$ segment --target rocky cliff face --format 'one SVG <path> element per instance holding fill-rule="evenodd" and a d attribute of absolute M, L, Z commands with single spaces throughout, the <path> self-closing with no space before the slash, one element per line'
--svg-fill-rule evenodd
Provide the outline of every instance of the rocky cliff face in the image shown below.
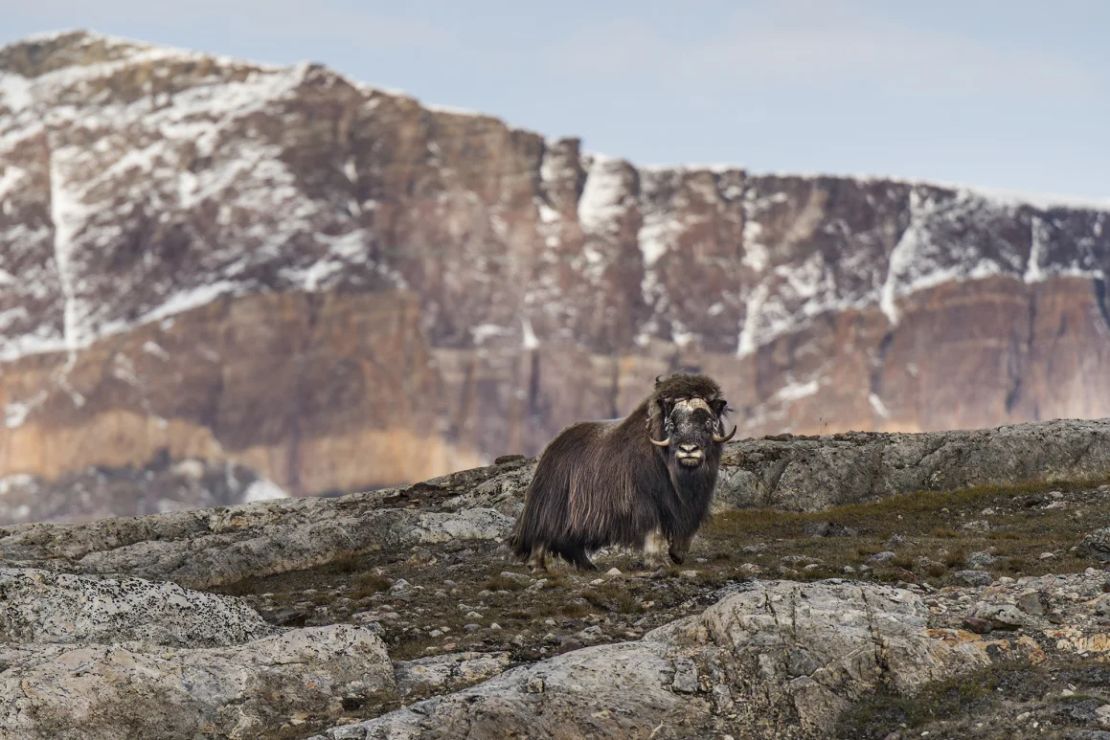
<path fill-rule="evenodd" d="M 1108 210 L 1029 203 L 939 186 L 874 179 L 754 175 L 738 169 L 647 169 L 583 152 L 575 139 L 549 140 L 487 116 L 436 110 L 405 96 L 361 86 L 317 65 L 275 68 L 71 32 L 0 48 L 0 477 L 21 474 L 48 481 L 89 466 L 141 467 L 159 455 L 242 464 L 295 495 L 416 480 L 508 452 L 533 452 L 569 421 L 625 414 L 660 372 L 695 367 L 715 375 L 727 390 L 743 434 L 854 429 L 911 430 L 982 426 L 1011 421 L 1110 415 L 1110 317 L 1104 280 L 1110 260 Z"/>

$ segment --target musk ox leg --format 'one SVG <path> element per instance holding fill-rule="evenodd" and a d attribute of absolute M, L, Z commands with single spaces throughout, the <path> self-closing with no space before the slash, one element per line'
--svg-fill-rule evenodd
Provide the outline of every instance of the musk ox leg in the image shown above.
<path fill-rule="evenodd" d="M 579 546 L 569 546 L 558 549 L 558 553 L 571 564 L 581 570 L 596 571 L 597 567 L 590 559 L 586 553 L 585 549 Z"/>
<path fill-rule="evenodd" d="M 660 529 L 655 529 L 648 533 L 645 538 L 642 548 L 644 559 L 643 567 L 648 568 L 653 567 L 664 566 L 667 564 L 664 554 L 667 548 L 667 540 Z"/>
<path fill-rule="evenodd" d="M 533 573 L 547 573 L 547 550 L 543 545 L 533 548 L 527 563 Z"/>
<path fill-rule="evenodd" d="M 668 553 L 672 562 L 679 565 L 684 562 L 688 553 L 693 537 L 693 535 L 683 537 L 675 536 L 670 539 L 669 549 Z"/>

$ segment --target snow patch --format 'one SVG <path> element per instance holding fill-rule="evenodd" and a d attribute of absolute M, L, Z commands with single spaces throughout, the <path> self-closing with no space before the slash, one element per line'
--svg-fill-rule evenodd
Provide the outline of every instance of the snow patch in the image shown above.
<path fill-rule="evenodd" d="M 805 383 L 792 382 L 781 388 L 775 393 L 774 398 L 783 402 L 793 402 L 814 395 L 819 391 L 820 385 L 818 380 L 815 379 Z"/>
<path fill-rule="evenodd" d="M 17 428 L 23 425 L 31 413 L 46 400 L 47 395 L 45 391 L 41 391 L 26 402 L 12 402 L 7 404 L 4 409 L 4 426 L 9 429 Z"/>
<path fill-rule="evenodd" d="M 877 415 L 885 419 L 889 417 L 890 414 L 888 409 L 878 395 L 874 393 L 870 393 L 868 399 L 871 406 Z"/>
<path fill-rule="evenodd" d="M 477 345 L 483 344 L 488 338 L 505 335 L 507 331 L 503 326 L 487 323 L 474 326 L 469 329 L 474 342 Z"/>
<path fill-rule="evenodd" d="M 531 323 L 529 319 L 525 318 L 522 321 L 522 348 L 526 350 L 536 350 L 539 346 L 539 341 L 535 334 Z"/>
<path fill-rule="evenodd" d="M 242 499 L 243 503 L 251 503 L 289 498 L 289 494 L 277 485 L 267 479 L 259 478 L 252 483 L 245 491 Z"/>
<path fill-rule="evenodd" d="M 591 162 L 582 195 L 578 204 L 578 218 L 584 230 L 595 233 L 603 232 L 613 227 L 626 208 L 626 199 L 630 196 L 624 181 L 627 165 L 623 160 L 597 157 Z"/>
<path fill-rule="evenodd" d="M 6 107 L 14 112 L 18 112 L 33 105 L 32 89 L 30 81 L 20 75 L 13 73 L 0 72 L 0 106 Z"/>
<path fill-rule="evenodd" d="M 35 484 L 35 480 L 32 476 L 24 474 L 17 474 L 4 477 L 0 477 L 0 496 L 5 496 L 16 490 L 32 488 Z"/>
<path fill-rule="evenodd" d="M 142 351 L 153 356 L 165 361 L 169 359 L 169 354 L 159 345 L 153 341 L 147 340 L 142 346 Z"/>

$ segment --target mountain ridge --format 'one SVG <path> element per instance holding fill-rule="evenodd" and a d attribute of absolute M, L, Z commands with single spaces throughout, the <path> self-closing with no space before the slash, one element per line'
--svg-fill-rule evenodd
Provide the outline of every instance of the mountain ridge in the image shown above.
<path fill-rule="evenodd" d="M 900 431 L 964 428 L 1049 418 L 1110 416 L 1104 365 L 1110 358 L 1110 317 L 1104 289 L 1110 254 L 1107 210 L 1037 206 L 924 183 L 635 166 L 626 160 L 583 153 L 578 138 L 548 139 L 490 116 L 443 112 L 312 64 L 274 68 L 73 32 L 0 48 L 0 69 L 35 72 L 33 80 L 0 73 L 0 364 L 0 476 L 29 475 L 49 480 L 93 466 L 142 468 L 157 457 L 243 465 L 295 495 L 416 481 L 508 452 L 534 453 L 562 426 L 582 418 L 617 417 L 635 405 L 659 373 L 694 368 L 720 378 L 744 434 L 870 429 Z"/>

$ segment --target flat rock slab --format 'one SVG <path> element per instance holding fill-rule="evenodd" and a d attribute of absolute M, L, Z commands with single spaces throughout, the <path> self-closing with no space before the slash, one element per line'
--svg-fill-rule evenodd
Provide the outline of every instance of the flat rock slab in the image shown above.
<path fill-rule="evenodd" d="M 370 550 L 467 539 L 500 540 L 508 534 L 513 520 L 493 509 L 480 507 L 458 511 L 424 511 L 416 509 L 381 508 L 379 495 L 356 495 L 339 499 L 280 500 L 224 509 L 204 510 L 129 519 L 111 519 L 76 525 L 31 524 L 0 530 L 0 561 L 21 565 L 41 565 L 53 569 L 114 576 L 126 575 L 171 580 L 196 589 L 229 583 L 245 578 L 308 568 Z"/>
<path fill-rule="evenodd" d="M 730 443 L 722 459 L 716 502 L 718 510 L 757 506 L 809 511 L 886 496 L 930 490 L 952 490 L 981 485 L 1004 485 L 1035 481 L 1103 479 L 1110 475 L 1110 420 L 1065 420 L 1011 425 L 992 429 L 919 433 L 849 433 L 818 437 L 781 436 Z"/>
<path fill-rule="evenodd" d="M 432 656 L 398 663 L 395 667 L 395 676 L 399 693 L 404 697 L 441 693 L 476 683 L 504 671 L 511 664 L 511 655 L 507 652 L 486 653 L 467 651 Z"/>
<path fill-rule="evenodd" d="M 190 590 L 173 583 L 149 581 L 137 578 L 111 579 L 27 569 L 0 568 L 0 642 L 19 643 L 117 643 L 137 640 L 165 646 L 207 647 L 235 645 L 270 635 L 275 631 L 256 611 L 240 599 Z"/>

